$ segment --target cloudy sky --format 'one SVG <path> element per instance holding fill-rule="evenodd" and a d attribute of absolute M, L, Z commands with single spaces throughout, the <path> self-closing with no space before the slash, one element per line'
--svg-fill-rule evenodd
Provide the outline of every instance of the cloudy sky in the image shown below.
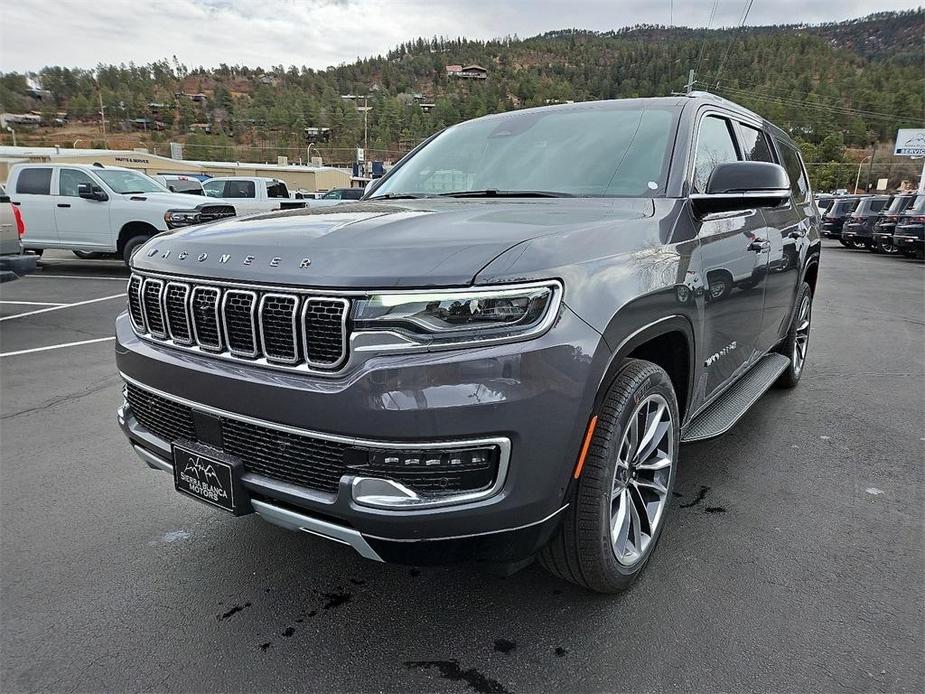
<path fill-rule="evenodd" d="M 484 39 L 514 34 L 524 37 L 561 27 L 607 30 L 638 23 L 668 23 L 671 0 L 642 1 L 608 0 L 288 0 L 86 0 L 6 0 L 0 8 L 0 71 L 28 71 L 47 65 L 90 67 L 102 63 L 143 63 L 176 55 L 186 66 L 213 66 L 221 63 L 268 67 L 280 64 L 321 68 L 384 52 L 402 41 L 419 36 L 461 36 Z M 910 9 L 920 5 L 923 0 L 755 0 L 747 24 L 811 23 L 852 18 L 887 9 Z M 673 0 L 674 24 L 706 27 L 712 7 L 712 0 Z M 743 12 L 744 0 L 719 0 L 713 26 L 736 26 Z"/>

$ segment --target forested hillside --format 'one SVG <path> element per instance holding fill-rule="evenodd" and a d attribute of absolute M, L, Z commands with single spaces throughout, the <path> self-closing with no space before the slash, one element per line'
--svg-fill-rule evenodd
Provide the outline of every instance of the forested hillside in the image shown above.
<path fill-rule="evenodd" d="M 368 95 L 368 143 L 374 157 L 393 158 L 432 132 L 460 120 L 493 112 L 562 101 L 658 95 L 683 90 L 690 68 L 696 69 L 696 87 L 726 95 L 768 117 L 811 145 L 826 145 L 837 153 L 842 145 L 861 147 L 893 138 L 897 126 L 921 126 L 925 109 L 925 72 L 923 68 L 923 11 L 878 14 L 844 23 L 809 26 L 774 26 L 711 30 L 641 26 L 603 33 L 568 29 L 525 39 L 511 37 L 487 42 L 440 38 L 412 40 L 381 56 L 322 70 L 281 66 L 267 69 L 222 65 L 214 69 L 189 68 L 167 59 L 150 65 L 101 65 L 92 70 L 48 66 L 35 75 L 3 74 L 0 78 L 0 105 L 4 111 L 67 111 L 70 120 L 98 120 L 100 94 L 113 130 L 129 128 L 131 118 L 149 118 L 163 122 L 165 130 L 144 133 L 149 141 L 187 140 L 187 155 L 202 158 L 242 157 L 237 148 L 259 147 L 260 158 L 305 151 L 307 127 L 330 128 L 328 139 L 317 143 L 317 149 L 329 159 L 343 161 L 364 139 L 362 100 L 346 99 L 343 95 Z M 447 76 L 446 65 L 483 65 L 489 75 L 483 80 Z M 28 83 L 52 92 L 40 101 L 26 96 Z M 202 104 L 182 95 L 201 93 L 206 97 Z"/>

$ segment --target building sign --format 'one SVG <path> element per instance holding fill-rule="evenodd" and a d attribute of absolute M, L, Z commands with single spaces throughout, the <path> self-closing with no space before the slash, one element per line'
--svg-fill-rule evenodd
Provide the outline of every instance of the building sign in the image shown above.
<path fill-rule="evenodd" d="M 925 129 L 899 129 L 897 133 L 895 149 L 894 154 L 898 156 L 925 156 Z"/>

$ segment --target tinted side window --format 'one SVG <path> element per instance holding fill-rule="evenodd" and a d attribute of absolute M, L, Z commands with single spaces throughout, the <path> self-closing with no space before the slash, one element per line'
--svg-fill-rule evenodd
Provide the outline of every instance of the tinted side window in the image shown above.
<path fill-rule="evenodd" d="M 288 198 L 289 194 L 286 185 L 280 181 L 276 181 L 276 182 L 268 184 L 267 189 L 269 199 L 270 198 Z"/>
<path fill-rule="evenodd" d="M 340 191 L 336 190 L 332 190 L 325 194 L 322 199 L 331 200 L 329 199 L 339 200 L 341 199 L 341 195 Z"/>
<path fill-rule="evenodd" d="M 224 198 L 255 198 L 255 183 L 252 181 L 242 181 L 233 180 L 225 182 Z"/>
<path fill-rule="evenodd" d="M 91 178 L 91 177 L 82 171 L 70 169 L 61 169 L 59 176 L 59 195 L 74 197 L 78 197 L 78 185 L 83 184 L 98 185 Z"/>
<path fill-rule="evenodd" d="M 49 195 L 52 170 L 51 168 L 28 168 L 20 171 L 17 181 L 16 188 L 16 192 L 22 194 Z"/>
<path fill-rule="evenodd" d="M 790 179 L 792 192 L 795 198 L 799 201 L 805 200 L 809 191 L 809 186 L 798 152 L 792 147 L 778 140 L 778 144 L 782 158 L 782 163 L 787 172 Z"/>
<path fill-rule="evenodd" d="M 364 190 L 360 188 L 358 189 L 351 189 L 343 191 L 343 199 L 354 200 L 358 200 L 362 198 Z"/>
<path fill-rule="evenodd" d="M 707 116 L 701 122 L 697 145 L 693 182 L 694 192 L 701 192 L 705 190 L 710 175 L 717 164 L 736 162 L 739 158 L 730 129 L 730 124 L 726 119 L 714 116 Z"/>
<path fill-rule="evenodd" d="M 740 124 L 744 154 L 748 160 L 775 163 L 767 137 L 763 131 L 744 124 Z"/>
<path fill-rule="evenodd" d="M 878 212 L 882 210 L 885 206 L 887 201 L 883 200 L 875 200 L 871 202 L 871 206 L 870 211 L 874 212 Z"/>

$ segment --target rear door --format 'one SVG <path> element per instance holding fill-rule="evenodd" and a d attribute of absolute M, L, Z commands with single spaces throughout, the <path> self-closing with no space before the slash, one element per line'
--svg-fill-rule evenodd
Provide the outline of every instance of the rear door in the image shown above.
<path fill-rule="evenodd" d="M 770 243 L 768 275 L 765 285 L 765 297 L 762 328 L 758 346 L 761 351 L 770 350 L 784 335 L 789 326 L 791 311 L 794 305 L 799 284 L 802 264 L 809 246 L 808 234 L 813 224 L 818 224 L 818 217 L 806 174 L 798 151 L 788 143 L 775 138 L 776 158 L 786 170 L 790 179 L 791 195 L 788 203 L 775 208 L 765 208 L 762 212 L 768 226 L 768 239 Z"/>
<path fill-rule="evenodd" d="M 87 184 L 94 186 L 101 186 L 100 182 L 95 180 L 87 173 L 79 169 L 60 167 L 58 171 L 54 210 L 59 244 L 65 247 L 83 250 L 115 250 L 116 244 L 110 222 L 110 201 L 87 200 L 78 196 L 78 185 Z"/>
<path fill-rule="evenodd" d="M 13 205 L 19 208 L 25 227 L 25 233 L 22 240 L 24 247 L 40 249 L 47 246 L 54 247 L 58 242 L 54 214 L 54 202 L 51 195 L 51 187 L 53 167 L 25 167 L 18 170 L 15 181 L 11 181 L 10 199 Z"/>
<path fill-rule="evenodd" d="M 705 289 L 703 332 L 702 336 L 704 373 L 702 386 L 707 399 L 742 372 L 753 360 L 762 320 L 763 296 L 763 281 L 767 268 L 767 257 L 764 218 L 756 209 L 734 212 L 713 214 L 697 219 L 701 278 Z M 742 160 L 743 156 L 734 133 L 734 123 L 723 114 L 709 112 L 701 117 L 696 138 L 691 185 L 692 192 L 703 192 L 714 167 L 719 164 Z"/>

